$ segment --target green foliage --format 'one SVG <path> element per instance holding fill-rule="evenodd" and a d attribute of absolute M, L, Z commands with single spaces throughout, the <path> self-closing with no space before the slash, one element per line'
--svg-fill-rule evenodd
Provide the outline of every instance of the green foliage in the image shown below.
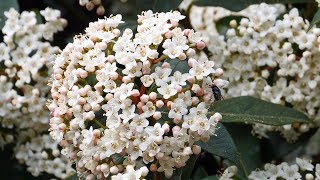
<path fill-rule="evenodd" d="M 141 11 L 152 10 L 155 12 L 164 12 L 177 9 L 177 8 L 182 1 L 183 0 L 134 0 L 128 3 L 133 3 L 133 4 L 135 7 L 138 14 L 142 13 L 141 12 Z"/>
<path fill-rule="evenodd" d="M 245 17 L 241 16 L 228 16 L 223 18 L 222 18 L 217 21 L 216 24 L 217 31 L 218 31 L 220 35 L 226 35 L 227 30 L 231 28 L 230 27 L 229 24 L 231 20 L 237 20 L 235 21 L 240 22 L 241 19 Z"/>
<path fill-rule="evenodd" d="M 310 24 L 309 30 L 315 25 L 319 23 L 320 21 L 320 9 L 319 9 L 314 16 Z"/>
<path fill-rule="evenodd" d="M 215 155 L 225 158 L 229 159 L 231 161 L 236 164 L 239 164 L 239 155 L 236 148 L 235 144 L 231 136 L 224 126 L 220 123 L 217 125 L 216 136 L 212 136 L 209 141 L 205 143 L 203 142 L 197 142 L 196 144 L 200 146 L 203 149 Z"/>
<path fill-rule="evenodd" d="M 308 117 L 304 114 L 296 110 L 280 105 L 272 103 L 255 98 L 247 96 L 241 96 L 243 97 L 238 97 L 216 102 L 211 106 L 210 110 L 213 114 L 213 112 L 218 112 L 222 114 L 222 122 L 232 122 L 255 123 L 259 123 L 278 126 L 287 124 L 291 124 L 297 122 L 301 122 L 308 123 L 309 121 Z"/>
<path fill-rule="evenodd" d="M 200 167 L 196 169 L 193 176 L 193 180 L 201 180 L 202 178 L 206 178 L 208 175 L 204 168 L 202 167 Z"/>
<path fill-rule="evenodd" d="M 220 123 L 216 131 L 217 137 L 211 137 L 209 141 L 206 143 L 201 142 L 197 143 L 200 146 L 205 150 L 215 155 L 220 156 L 229 160 L 238 167 L 238 175 L 240 179 L 245 179 L 250 171 L 255 169 L 255 168 L 260 166 L 261 162 L 260 157 L 260 147 L 259 142 L 257 138 L 251 135 L 251 131 L 249 127 L 240 124 L 227 124 L 228 130 Z"/>
<path fill-rule="evenodd" d="M 262 150 L 262 152 L 266 161 L 270 161 L 274 159 L 279 159 L 288 154 L 294 151 L 299 149 L 300 147 L 304 147 L 309 141 L 310 138 L 315 134 L 318 129 L 314 128 L 315 129 L 311 129 L 307 132 L 299 136 L 298 140 L 292 143 L 287 142 L 281 135 L 275 132 L 270 133 L 268 134 L 269 138 L 266 141 Z"/>
<path fill-rule="evenodd" d="M 237 123 L 232 123 L 228 124 L 228 123 L 225 125 L 233 140 L 234 141 L 239 159 L 238 172 L 237 177 L 241 179 L 246 179 L 246 178 L 250 173 L 250 172 L 254 170 L 262 165 L 261 158 L 261 149 L 259 140 L 251 134 L 251 126 L 246 125 Z"/>
<path fill-rule="evenodd" d="M 247 7 L 252 4 L 258 4 L 264 2 L 269 4 L 280 3 L 284 3 L 282 4 L 289 3 L 314 3 L 314 0 L 224 0 L 226 1 L 218 0 L 193 0 L 193 4 L 200 6 L 218 6 L 223 7 L 230 10 L 235 11 L 239 11 L 246 8 Z"/>
<path fill-rule="evenodd" d="M 18 12 L 19 10 L 19 5 L 17 0 L 5 0 L 7 1 L 2 1 L 0 4 L 0 29 L 2 29 L 5 24 L 6 18 L 4 14 L 4 12 L 10 10 L 8 9 L 13 8 L 17 10 Z"/>

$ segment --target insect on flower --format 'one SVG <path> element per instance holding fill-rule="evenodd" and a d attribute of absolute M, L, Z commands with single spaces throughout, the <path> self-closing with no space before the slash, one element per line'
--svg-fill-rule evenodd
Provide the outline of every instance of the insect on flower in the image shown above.
<path fill-rule="evenodd" d="M 213 85 L 211 86 L 212 90 L 213 96 L 216 102 L 217 101 L 224 100 L 223 95 L 222 97 L 221 90 L 215 85 Z"/>

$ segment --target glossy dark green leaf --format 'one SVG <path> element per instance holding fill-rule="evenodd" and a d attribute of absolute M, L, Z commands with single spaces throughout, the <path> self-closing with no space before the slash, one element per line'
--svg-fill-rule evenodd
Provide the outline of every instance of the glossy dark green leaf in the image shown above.
<path fill-rule="evenodd" d="M 0 29 L 2 29 L 5 24 L 6 19 L 7 19 L 4 14 L 4 12 L 10 10 L 8 9 L 13 8 L 18 11 L 19 11 L 19 5 L 17 0 L 5 0 L 0 2 Z"/>
<path fill-rule="evenodd" d="M 252 129 L 250 125 L 246 125 L 237 123 L 226 123 L 225 126 L 226 128 L 230 134 L 234 142 L 237 149 L 237 151 L 239 155 L 240 166 L 238 166 L 238 172 L 237 177 L 240 179 L 246 179 L 250 172 L 258 168 L 262 165 L 261 156 L 261 148 L 259 140 L 250 133 Z"/>
<path fill-rule="evenodd" d="M 196 5 L 201 6 L 216 6 L 223 7 L 230 10 L 235 11 L 239 11 L 243 9 L 244 9 L 250 5 L 255 4 L 259 4 L 263 2 L 270 4 L 279 3 L 287 4 L 292 3 L 312 3 L 315 1 L 313 0 L 223 0 L 195 0 L 192 2 Z"/>
<path fill-rule="evenodd" d="M 232 98 L 226 100 L 220 101 L 213 103 L 210 108 L 211 114 L 218 112 L 222 114 L 222 122 L 234 122 L 255 123 L 259 123 L 278 126 L 287 124 L 291 124 L 297 122 L 302 122 L 306 123 L 310 122 L 306 115 L 294 109 L 283 106 L 265 101 L 255 98 L 247 96 L 240 97 Z"/>
<path fill-rule="evenodd" d="M 215 155 L 225 158 L 229 159 L 231 161 L 236 164 L 239 164 L 239 155 L 236 148 L 235 144 L 232 138 L 229 133 L 224 126 L 220 123 L 217 125 L 216 136 L 212 136 L 209 140 L 209 141 L 205 143 L 203 142 L 197 142 L 197 146 L 198 145 L 203 149 Z"/>
<path fill-rule="evenodd" d="M 260 151 L 260 144 L 257 138 L 251 135 L 251 127 L 247 125 L 231 123 L 224 123 L 229 128 L 225 128 L 220 122 L 216 131 L 216 137 L 211 137 L 207 143 L 199 142 L 197 144 L 207 151 L 213 154 L 224 158 L 229 160 L 238 167 L 238 173 L 237 177 L 240 179 L 245 179 L 248 175 L 249 172 L 260 166 L 261 162 L 260 157 L 261 156 Z"/>
<path fill-rule="evenodd" d="M 193 176 L 193 180 L 200 180 L 207 177 L 208 175 L 206 171 L 203 167 L 200 167 L 196 169 Z"/>
<path fill-rule="evenodd" d="M 272 132 L 268 133 L 269 138 L 263 140 L 263 146 L 262 150 L 264 161 L 270 162 L 272 160 L 276 159 L 280 159 L 286 155 L 300 148 L 305 146 L 309 141 L 311 137 L 315 134 L 318 129 L 315 128 L 311 129 L 307 132 L 300 135 L 296 142 L 289 142 L 278 133 L 276 132 Z"/>
<path fill-rule="evenodd" d="M 310 24 L 309 30 L 315 25 L 319 23 L 320 21 L 320 9 L 319 9 L 314 16 Z"/>
<path fill-rule="evenodd" d="M 218 176 L 214 175 L 210 176 L 208 176 L 204 178 L 200 179 L 203 180 L 218 180 L 219 179 Z"/>
<path fill-rule="evenodd" d="M 133 1 L 129 2 L 137 8 L 136 11 L 136 12 L 140 14 L 142 10 L 143 11 L 152 10 L 155 12 L 165 12 L 173 10 L 176 10 L 181 2 L 183 1 L 181 0 L 134 0 Z"/>

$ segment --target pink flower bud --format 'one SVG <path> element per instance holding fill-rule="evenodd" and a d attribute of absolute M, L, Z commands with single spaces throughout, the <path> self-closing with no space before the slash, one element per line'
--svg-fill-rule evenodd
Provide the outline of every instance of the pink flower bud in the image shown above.
<path fill-rule="evenodd" d="M 172 37 L 172 33 L 173 32 L 169 31 L 165 33 L 165 37 L 168 39 Z"/>
<path fill-rule="evenodd" d="M 78 104 L 82 105 L 86 103 L 86 102 L 85 98 L 81 97 L 79 98 L 78 99 Z"/>
<path fill-rule="evenodd" d="M 145 103 L 148 102 L 149 98 L 149 96 L 145 94 L 143 94 L 140 98 L 141 102 Z"/>
<path fill-rule="evenodd" d="M 199 98 L 197 97 L 192 97 L 192 104 L 195 105 L 199 103 Z"/>
<path fill-rule="evenodd" d="M 187 155 L 191 155 L 193 153 L 191 148 L 189 147 L 185 147 L 183 151 L 184 154 Z"/>
<path fill-rule="evenodd" d="M 170 64 L 166 62 L 164 62 L 161 67 L 164 68 L 169 68 L 170 66 Z"/>
<path fill-rule="evenodd" d="M 166 134 L 167 133 L 170 131 L 170 126 L 166 123 L 162 125 L 162 128 Z"/>
<path fill-rule="evenodd" d="M 103 173 L 108 173 L 109 171 L 109 165 L 105 163 L 103 164 L 101 164 L 101 168 L 100 168 Z"/>
<path fill-rule="evenodd" d="M 182 53 L 178 56 L 179 60 L 185 60 L 187 57 L 185 53 Z"/>
<path fill-rule="evenodd" d="M 137 105 L 138 108 L 141 109 L 143 108 L 141 107 L 145 105 L 144 104 L 143 102 L 139 102 Z"/>
<path fill-rule="evenodd" d="M 116 166 L 112 166 L 110 169 L 110 173 L 113 174 L 117 174 L 119 172 L 119 168 Z"/>
<path fill-rule="evenodd" d="M 118 37 L 121 33 L 119 29 L 116 29 L 112 30 L 112 33 Z"/>
<path fill-rule="evenodd" d="M 220 68 L 219 68 L 215 70 L 215 76 L 217 77 L 221 77 L 219 76 L 223 75 L 224 71 Z"/>
<path fill-rule="evenodd" d="M 122 77 L 122 82 L 124 82 L 125 84 L 129 84 L 127 83 L 131 82 L 131 78 L 129 76 L 126 76 Z"/>
<path fill-rule="evenodd" d="M 187 79 L 190 83 L 194 83 L 195 81 L 195 80 L 194 76 L 188 76 Z"/>
<path fill-rule="evenodd" d="M 149 98 L 152 100 L 156 100 L 157 96 L 157 93 L 153 92 L 152 91 L 149 95 Z"/>
<path fill-rule="evenodd" d="M 170 20 L 170 21 L 172 25 L 172 27 L 177 27 L 178 26 L 178 22 L 173 20 Z"/>
<path fill-rule="evenodd" d="M 114 55 L 109 55 L 107 56 L 107 60 L 109 63 L 113 63 L 115 60 L 115 59 Z"/>
<path fill-rule="evenodd" d="M 202 97 L 204 98 L 204 102 L 209 102 L 211 99 L 211 95 L 210 94 L 206 94 Z"/>
<path fill-rule="evenodd" d="M 160 152 L 156 154 L 156 159 L 158 159 L 158 160 L 164 157 L 164 153 Z"/>
<path fill-rule="evenodd" d="M 202 41 L 201 41 L 196 44 L 197 48 L 197 49 L 201 50 L 205 48 L 206 46 L 206 44 Z"/>
<path fill-rule="evenodd" d="M 172 129 L 172 132 L 175 133 L 179 132 L 181 129 L 182 128 L 178 126 L 174 126 Z"/>
<path fill-rule="evenodd" d="M 186 29 L 183 31 L 185 36 L 189 36 L 189 34 L 191 30 L 190 29 Z"/>
<path fill-rule="evenodd" d="M 59 123 L 59 128 L 61 131 L 65 131 L 67 127 L 66 124 L 62 123 L 60 125 Z"/>
<path fill-rule="evenodd" d="M 160 108 L 163 107 L 164 103 L 162 100 L 158 100 L 157 102 L 156 100 L 156 107 Z"/>
<path fill-rule="evenodd" d="M 139 90 L 135 89 L 133 89 L 132 92 L 132 96 L 134 97 L 138 97 L 140 94 Z"/>
<path fill-rule="evenodd" d="M 182 90 L 182 86 L 178 85 L 174 85 L 176 86 L 174 88 L 178 91 L 176 92 L 181 92 Z"/>
<path fill-rule="evenodd" d="M 93 157 L 93 160 L 98 162 L 100 160 L 100 156 L 97 154 L 96 153 Z"/>
<path fill-rule="evenodd" d="M 196 53 L 197 52 L 193 49 L 191 48 L 190 47 L 187 51 L 186 55 L 189 57 L 194 57 Z"/>
<path fill-rule="evenodd" d="M 181 121 L 181 119 L 175 118 L 174 117 L 173 121 L 175 124 L 179 124 Z"/>
<path fill-rule="evenodd" d="M 92 107 L 91 106 L 89 103 L 87 103 L 83 105 L 83 109 L 86 111 L 90 111 Z"/>
<path fill-rule="evenodd" d="M 161 112 L 157 111 L 153 114 L 153 118 L 157 120 L 161 118 L 162 117 Z"/>
<path fill-rule="evenodd" d="M 101 172 L 101 165 L 98 165 L 95 170 L 98 172 Z"/>
<path fill-rule="evenodd" d="M 197 155 L 201 153 L 201 147 L 197 145 L 193 145 L 192 148 L 192 150 L 193 154 Z"/>
<path fill-rule="evenodd" d="M 99 129 L 95 129 L 94 131 L 93 129 L 93 135 L 96 137 L 100 137 L 100 135 L 101 131 Z"/>
<path fill-rule="evenodd" d="M 109 100 L 113 98 L 113 94 L 110 93 L 105 96 L 105 100 L 109 101 Z"/>

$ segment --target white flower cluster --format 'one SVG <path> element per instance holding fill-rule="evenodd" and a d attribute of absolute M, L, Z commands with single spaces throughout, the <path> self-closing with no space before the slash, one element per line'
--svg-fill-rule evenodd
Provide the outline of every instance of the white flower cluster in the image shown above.
<path fill-rule="evenodd" d="M 273 10 L 270 13 L 277 17 L 285 12 L 285 6 L 282 4 L 274 4 L 270 5 L 262 4 L 264 5 L 255 4 L 249 6 L 241 11 L 235 12 L 229 10 L 222 7 L 205 6 L 198 7 L 200 6 L 192 5 L 190 8 L 190 12 L 189 14 L 190 18 L 190 22 L 195 30 L 203 33 L 205 37 L 204 36 L 205 41 L 210 41 L 206 39 L 210 36 L 215 36 L 219 35 L 216 25 L 219 20 L 229 16 L 242 16 L 254 19 L 257 19 L 265 17 L 269 10 Z M 186 2 L 190 0 L 184 0 L 182 4 L 178 7 L 185 10 L 191 5 Z M 257 15 L 257 8 L 261 8 Z M 210 42 L 207 43 L 211 44 Z"/>
<path fill-rule="evenodd" d="M 224 77 L 231 82 L 226 90 L 225 97 L 247 96 L 246 95 L 258 97 L 264 100 L 292 107 L 306 114 L 315 121 L 320 121 L 319 107 L 320 105 L 320 78 L 319 43 L 317 39 L 320 34 L 320 28 L 313 28 L 308 31 L 309 26 L 309 22 L 300 17 L 297 9 L 293 9 L 278 20 L 279 13 L 283 12 L 283 6 L 268 5 L 263 3 L 258 5 L 252 6 L 246 10 L 248 18 L 242 18 L 238 26 L 236 21 L 229 22 L 231 27 L 227 32 L 225 37 L 207 33 L 209 38 L 205 39 L 209 50 L 212 54 L 211 58 L 216 64 L 216 66 L 224 69 Z M 258 124 L 254 126 L 254 132 L 260 136 L 267 137 L 267 131 L 276 130 L 281 132 L 288 141 L 295 141 L 300 134 L 309 130 L 309 125 L 301 124 L 288 125 L 281 127 L 269 126 Z"/>
<path fill-rule="evenodd" d="M 103 5 L 102 4 L 101 0 L 79 0 L 79 4 L 82 6 L 85 6 L 88 11 L 92 11 L 95 7 L 97 7 L 96 12 L 99 15 L 103 15 L 105 13 L 105 9 Z"/>
<path fill-rule="evenodd" d="M 42 173 L 46 173 L 51 174 L 58 178 L 64 179 L 74 174 L 74 170 L 71 166 L 71 162 L 66 157 L 61 155 L 59 147 L 57 143 L 53 141 L 53 139 L 47 134 L 43 135 L 39 135 L 32 137 L 30 142 L 26 142 L 25 144 L 20 145 L 15 148 L 15 156 L 19 162 L 27 165 L 27 170 L 34 176 L 38 176 Z"/>
<path fill-rule="evenodd" d="M 14 8 L 4 13 L 7 18 L 8 18 L 2 30 L 4 42 L 0 42 L 0 80 L 1 84 L 0 91 L 0 122 L 2 128 L 13 129 L 16 131 L 31 128 L 37 129 L 38 132 L 47 130 L 49 120 L 48 116 L 49 112 L 45 110 L 46 97 L 49 91 L 47 84 L 51 70 L 50 64 L 54 58 L 54 54 L 58 53 L 59 47 L 52 47 L 48 41 L 42 41 L 43 38 L 47 40 L 52 39 L 54 33 L 63 29 L 66 24 L 65 20 L 59 17 L 61 12 L 48 8 L 40 12 L 47 21 L 45 24 L 37 24 L 36 19 L 36 13 L 24 11 L 20 15 Z M 1 144 L 7 143 L 2 141 Z M 14 139 L 12 136 L 10 139 Z"/>
<path fill-rule="evenodd" d="M 0 43 L 0 107 L 0 147 L 10 143 L 16 143 L 16 155 L 17 159 L 29 166 L 27 170 L 36 176 L 45 171 L 49 173 L 52 171 L 46 169 L 52 161 L 58 162 L 63 160 L 63 157 L 59 157 L 57 152 L 54 160 L 50 157 L 43 159 L 40 151 L 46 152 L 48 148 L 43 143 L 50 143 L 51 149 L 57 151 L 58 144 L 48 140 L 49 135 L 40 135 L 48 133 L 50 113 L 46 108 L 46 100 L 50 89 L 47 85 L 52 69 L 51 65 L 54 58 L 54 54 L 59 52 L 59 48 L 51 46 L 48 40 L 52 40 L 54 33 L 62 30 L 66 24 L 66 20 L 60 17 L 60 11 L 47 8 L 39 12 L 46 21 L 44 24 L 37 24 L 36 13 L 24 11 L 20 14 L 16 10 L 12 9 L 4 13 L 7 19 L 2 30 L 4 42 Z M 62 174 L 56 173 L 57 177 L 62 177 Z M 22 156 L 22 150 L 26 151 Z M 63 163 L 65 170 L 67 165 Z"/>
<path fill-rule="evenodd" d="M 320 180 L 320 164 L 316 164 L 316 166 L 312 165 L 309 161 L 304 159 L 296 158 L 296 163 L 291 165 L 285 162 L 280 163 L 282 164 L 277 165 L 268 163 L 264 165 L 264 170 L 260 170 L 252 171 L 248 177 L 249 179 L 256 180 L 277 179 L 281 179 L 292 180 L 297 179 L 316 180 Z"/>
<path fill-rule="evenodd" d="M 172 176 L 174 169 L 183 167 L 191 155 L 200 153 L 201 148 L 193 143 L 200 140 L 208 140 L 215 132 L 216 125 L 222 117 L 219 113 L 209 114 L 207 104 L 211 100 L 212 92 L 207 84 L 213 84 L 212 79 L 222 75 L 222 69 L 213 69 L 214 63 L 203 57 L 194 60 L 195 54 L 205 47 L 205 43 L 201 39 L 200 34 L 189 29 L 182 30 L 178 25 L 179 20 L 185 18 L 179 12 L 155 13 L 149 10 L 138 16 L 137 34 L 130 29 L 126 29 L 122 34 L 117 27 L 121 22 L 121 14 L 90 23 L 84 34 L 75 38 L 73 43 L 68 44 L 61 54 L 56 58 L 51 92 L 53 99 L 48 107 L 52 113 L 50 135 L 64 147 L 63 152 L 76 162 L 78 174 L 89 179 L 96 177 L 102 178 L 121 173 L 130 165 L 134 166 L 138 162 L 144 163 L 153 172 L 164 172 L 167 177 Z M 218 86 L 222 85 L 226 82 L 221 79 L 214 79 L 214 83 Z M 139 177 L 146 175 L 145 171 L 136 171 Z M 134 170 L 130 166 L 126 171 L 130 173 Z"/>

